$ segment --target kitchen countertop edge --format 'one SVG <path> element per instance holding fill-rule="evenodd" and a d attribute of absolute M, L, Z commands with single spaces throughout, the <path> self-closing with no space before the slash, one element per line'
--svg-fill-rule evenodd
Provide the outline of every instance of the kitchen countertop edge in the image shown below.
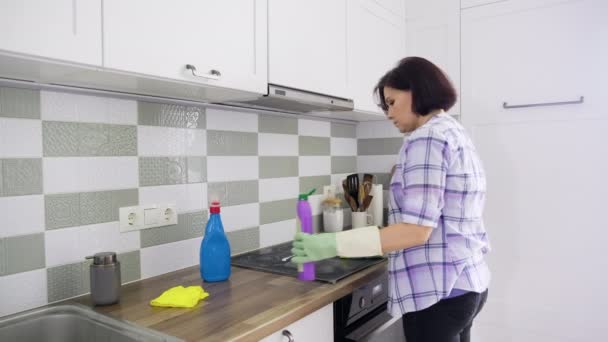
<path fill-rule="evenodd" d="M 339 281 L 335 284 L 313 282 L 310 290 L 303 294 L 281 302 L 269 309 L 259 312 L 245 321 L 258 321 L 257 325 L 250 327 L 246 323 L 247 329 L 238 326 L 241 322 L 221 331 L 204 334 L 204 341 L 257 341 L 301 319 L 350 293 L 367 282 L 387 271 L 387 262 L 385 261 L 360 271 Z M 189 341 L 193 341 L 177 334 L 154 326 L 162 321 L 151 324 L 144 323 L 145 318 L 133 319 L 120 308 L 115 308 L 120 304 L 107 306 L 93 306 L 89 294 L 66 300 L 52 305 L 76 303 L 90 307 L 95 311 L 111 317 L 132 322 L 138 325 Z M 198 267 L 194 266 L 123 285 L 123 287 L 130 287 L 128 295 L 133 302 L 132 297 L 145 297 L 138 293 L 156 283 L 167 283 L 168 279 L 183 280 L 186 276 L 193 277 L 191 273 L 198 273 Z M 295 278 L 241 268 L 233 266 L 233 271 L 250 273 L 255 276 L 257 281 L 262 281 L 266 276 L 275 279 L 284 279 L 288 282 L 295 281 Z M 136 303 L 141 306 L 143 300 L 139 298 Z M 177 316 L 168 316 L 167 320 L 172 319 Z M 121 298 L 121 304 L 125 298 L 124 294 Z"/>

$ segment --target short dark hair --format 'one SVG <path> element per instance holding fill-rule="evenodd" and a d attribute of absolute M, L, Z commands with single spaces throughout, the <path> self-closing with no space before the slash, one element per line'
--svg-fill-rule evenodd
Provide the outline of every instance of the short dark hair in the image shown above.
<path fill-rule="evenodd" d="M 457 98 L 457 93 L 449 79 L 441 69 L 426 59 L 419 57 L 407 57 L 398 62 L 397 66 L 387 72 L 379 81 L 374 90 L 378 106 L 386 113 L 389 109 L 384 97 L 384 87 L 388 86 L 395 89 L 408 91 L 412 91 L 412 111 L 420 115 L 428 115 L 432 110 L 442 109 L 447 112 L 455 103 Z"/>

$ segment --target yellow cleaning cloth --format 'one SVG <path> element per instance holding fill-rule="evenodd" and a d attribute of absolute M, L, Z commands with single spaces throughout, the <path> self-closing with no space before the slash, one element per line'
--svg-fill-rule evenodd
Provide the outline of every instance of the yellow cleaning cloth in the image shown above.
<path fill-rule="evenodd" d="M 150 302 L 150 306 L 168 307 L 191 308 L 195 306 L 199 301 L 209 296 L 209 294 L 200 286 L 190 286 L 186 288 L 182 286 L 177 286 L 165 291 L 161 295 Z"/>

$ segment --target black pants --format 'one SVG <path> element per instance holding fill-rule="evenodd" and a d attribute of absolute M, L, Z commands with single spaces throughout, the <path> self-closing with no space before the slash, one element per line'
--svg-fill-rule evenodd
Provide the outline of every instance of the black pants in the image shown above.
<path fill-rule="evenodd" d="M 420 311 L 408 313 L 403 316 L 403 326 L 406 339 L 406 342 L 470 342 L 470 332 L 474 319 L 483 307 L 487 299 L 488 291 L 481 293 L 476 293 L 472 292 L 459 296 L 442 300 L 428 308 Z"/>

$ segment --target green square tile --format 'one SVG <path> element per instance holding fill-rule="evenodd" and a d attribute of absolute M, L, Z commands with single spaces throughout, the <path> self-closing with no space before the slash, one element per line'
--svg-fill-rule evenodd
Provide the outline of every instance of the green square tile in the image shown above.
<path fill-rule="evenodd" d="M 207 156 L 256 156 L 258 153 L 258 134 L 249 132 L 239 132 L 225 131 L 207 130 Z"/>
<path fill-rule="evenodd" d="M 299 189 L 300 193 L 306 193 L 313 189 L 316 189 L 315 194 L 323 194 L 323 186 L 331 184 L 331 175 L 325 176 L 313 176 L 299 177 Z"/>
<path fill-rule="evenodd" d="M 253 227 L 251 228 L 243 229 L 226 233 L 228 239 L 230 244 L 231 250 L 231 254 L 235 255 L 260 248 L 260 236 L 259 227 Z"/>
<path fill-rule="evenodd" d="M 14 88 L 0 87 L 0 117 L 24 118 L 31 119 L 40 119 L 40 92 L 37 90 Z"/>
<path fill-rule="evenodd" d="M 294 177 L 298 176 L 299 168 L 299 157 L 259 157 L 259 179 L 271 178 L 290 177 Z"/>
<path fill-rule="evenodd" d="M 204 211 L 181 214 L 178 215 L 178 225 L 173 225 L 141 230 L 140 233 L 141 247 L 144 248 L 179 241 L 190 239 L 203 236 L 208 214 L 206 210 Z"/>
<path fill-rule="evenodd" d="M 357 160 L 356 156 L 331 156 L 331 173 L 334 174 L 351 173 L 355 173 L 357 169 Z"/>
<path fill-rule="evenodd" d="M 121 280 L 122 284 L 123 284 L 141 279 L 141 269 L 140 250 L 135 251 L 119 254 L 118 253 L 117 258 L 121 265 Z"/>
<path fill-rule="evenodd" d="M 44 268 L 45 266 L 45 254 L 44 233 L 37 233 L 28 235 L 9 237 L 0 239 L 0 276 L 14 274 Z"/>
<path fill-rule="evenodd" d="M 260 203 L 260 224 L 266 224 L 288 220 L 296 218 L 296 209 L 297 199 L 293 199 L 281 200 L 277 201 L 267 202 Z"/>
<path fill-rule="evenodd" d="M 298 121 L 296 118 L 276 116 L 270 115 L 258 115 L 258 129 L 260 133 L 268 133 L 291 134 L 298 134 Z"/>
<path fill-rule="evenodd" d="M 140 186 L 168 185 L 179 184 L 183 184 L 187 183 L 188 173 L 186 157 L 139 157 L 139 178 Z"/>
<path fill-rule="evenodd" d="M 194 106 L 187 106 L 172 104 L 166 104 L 138 101 L 138 125 L 146 125 L 172 127 L 183 128 L 204 129 L 206 120 L 205 117 L 205 108 Z"/>
<path fill-rule="evenodd" d="M 138 204 L 138 189 L 126 189 L 124 190 L 119 190 L 95 192 L 80 193 L 80 225 L 94 224 L 99 223 L 115 221 L 119 219 L 119 207 L 133 206 Z"/>
<path fill-rule="evenodd" d="M 207 191 L 209 198 L 217 198 L 223 207 L 259 202 L 259 184 L 258 180 L 248 180 L 246 181 L 238 181 L 226 182 L 208 183 Z"/>
<path fill-rule="evenodd" d="M 31 159 L 27 158 L 21 159 L 2 159 L 2 172 L 0 181 L 3 183 L 1 196 L 16 196 L 23 195 L 42 194 L 42 159 L 40 158 Z"/>
<path fill-rule="evenodd" d="M 54 302 L 81 295 L 90 292 L 90 278 L 89 274 L 90 260 L 76 263 L 53 267 L 47 269 L 47 294 L 49 303 Z"/>
<path fill-rule="evenodd" d="M 355 138 L 356 138 L 356 126 L 353 124 L 348 124 L 332 122 L 331 125 L 331 137 Z"/>
<path fill-rule="evenodd" d="M 299 156 L 326 156 L 330 155 L 330 138 L 323 137 L 299 136 Z"/>
<path fill-rule="evenodd" d="M 133 156 L 137 155 L 137 126 L 103 124 L 95 123 L 81 123 L 65 122 L 43 121 L 43 146 L 44 156 L 49 157 L 92 156 Z"/>
<path fill-rule="evenodd" d="M 46 229 L 48 230 L 60 228 L 76 226 L 80 225 L 80 197 L 78 193 L 72 193 L 70 194 L 61 194 L 45 195 L 45 213 Z"/>
<path fill-rule="evenodd" d="M 67 122 L 43 121 L 42 124 L 43 146 L 43 154 L 45 157 L 60 156 L 79 156 L 80 142 L 79 123 Z"/>
<path fill-rule="evenodd" d="M 404 139 L 399 137 L 393 138 L 384 138 L 362 139 L 357 139 L 357 155 L 397 155 L 402 145 L 403 145 Z"/>

